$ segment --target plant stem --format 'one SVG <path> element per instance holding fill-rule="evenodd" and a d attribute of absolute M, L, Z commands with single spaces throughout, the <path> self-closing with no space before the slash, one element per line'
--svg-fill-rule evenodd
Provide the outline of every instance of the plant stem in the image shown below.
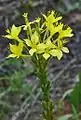
<path fill-rule="evenodd" d="M 36 70 L 38 78 L 39 76 L 41 91 L 42 89 L 42 103 L 41 101 L 42 105 L 42 120 L 54 120 L 54 104 L 52 100 L 50 98 L 50 82 L 47 78 L 47 73 L 46 66 L 47 64 L 45 60 L 43 60 L 45 59 L 41 57 L 36 61 L 38 61 L 36 65 Z"/>

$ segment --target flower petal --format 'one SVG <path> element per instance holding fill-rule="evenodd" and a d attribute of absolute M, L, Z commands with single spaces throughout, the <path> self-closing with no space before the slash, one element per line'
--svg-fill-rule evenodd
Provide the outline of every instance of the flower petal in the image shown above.
<path fill-rule="evenodd" d="M 7 58 L 15 58 L 17 56 L 13 54 L 10 54 L 10 56 L 9 54 Z"/>
<path fill-rule="evenodd" d="M 69 53 L 69 49 L 66 47 L 62 47 L 62 51 L 65 53 Z"/>
<path fill-rule="evenodd" d="M 43 53 L 46 47 L 47 46 L 43 43 L 41 43 L 37 45 L 37 53 L 41 54 L 42 53 Z"/>
<path fill-rule="evenodd" d="M 14 56 L 18 58 L 22 55 L 23 47 L 24 46 L 23 42 L 21 42 L 17 45 L 8 44 L 10 45 L 10 50 L 12 53 L 13 54 L 9 57 L 13 56 L 12 57 Z"/>
<path fill-rule="evenodd" d="M 60 39 L 66 37 L 72 37 L 73 36 L 72 29 L 69 27 L 67 27 L 67 29 L 59 31 L 59 37 Z"/>
<path fill-rule="evenodd" d="M 50 39 L 47 39 L 46 46 L 49 48 L 56 48 L 56 46 L 52 43 Z"/>
<path fill-rule="evenodd" d="M 44 53 L 43 56 L 46 60 L 50 57 L 50 54 L 46 53 Z"/>
<path fill-rule="evenodd" d="M 32 57 L 33 55 L 36 51 L 36 49 L 30 49 L 29 52 Z"/>
<path fill-rule="evenodd" d="M 59 61 L 61 59 L 63 55 L 61 50 L 57 49 L 53 49 L 55 50 L 51 50 L 50 53 L 51 55 L 58 58 Z"/>
<path fill-rule="evenodd" d="M 27 39 L 24 39 L 25 43 L 30 47 L 32 46 L 31 40 Z"/>
<path fill-rule="evenodd" d="M 11 35 L 13 38 L 17 38 L 19 34 L 21 31 L 21 27 L 17 27 L 13 24 L 12 28 L 11 29 Z"/>
<path fill-rule="evenodd" d="M 12 39 L 11 35 L 4 35 L 3 37 L 10 39 Z"/>
<path fill-rule="evenodd" d="M 32 43 L 36 45 L 38 42 L 39 44 L 39 36 L 37 32 L 35 31 L 33 35 L 32 34 L 31 39 Z"/>

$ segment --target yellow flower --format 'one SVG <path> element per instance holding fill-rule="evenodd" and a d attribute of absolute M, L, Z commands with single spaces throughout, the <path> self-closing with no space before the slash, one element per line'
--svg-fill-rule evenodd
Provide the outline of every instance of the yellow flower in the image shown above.
<path fill-rule="evenodd" d="M 67 29 L 60 29 L 59 32 L 59 38 L 61 39 L 67 37 L 72 37 L 73 36 L 72 31 L 73 30 L 69 27 L 65 28 Z"/>
<path fill-rule="evenodd" d="M 50 39 L 47 39 L 46 44 L 46 48 L 49 49 L 56 48 L 56 46 L 52 43 Z"/>
<path fill-rule="evenodd" d="M 60 17 L 56 17 L 56 15 L 54 11 L 53 11 L 47 16 L 46 16 L 43 14 L 42 14 L 46 21 L 45 22 L 46 26 L 49 31 L 52 29 L 54 29 L 54 25 L 53 24 L 58 22 L 58 21 L 62 19 L 61 15 Z"/>
<path fill-rule="evenodd" d="M 72 37 L 73 36 L 72 31 L 73 30 L 69 27 L 68 27 L 65 29 L 63 29 L 64 25 L 65 24 L 57 22 L 59 21 L 63 18 L 61 16 L 57 17 L 56 18 L 56 14 L 53 10 L 48 16 L 46 16 L 43 14 L 42 14 L 46 21 L 45 22 L 43 25 L 47 24 L 46 25 L 48 31 L 49 30 L 50 31 L 50 35 L 53 35 L 58 32 L 59 34 L 59 38 L 61 39 L 65 37 Z"/>
<path fill-rule="evenodd" d="M 39 43 L 37 46 L 37 49 L 36 53 L 40 54 L 44 53 L 44 51 L 46 47 L 47 46 L 43 43 Z"/>
<path fill-rule="evenodd" d="M 43 54 L 43 57 L 47 60 L 50 56 L 51 55 L 50 52 L 53 48 L 56 48 L 56 46 L 52 43 L 50 39 L 49 38 L 46 42 L 46 47 Z"/>
<path fill-rule="evenodd" d="M 54 22 L 57 22 L 62 19 L 61 15 L 60 17 L 56 17 L 56 15 L 55 11 L 53 11 L 47 16 L 46 16 L 43 14 L 42 14 L 46 21 L 46 25 L 48 21 L 50 24 L 56 23 Z"/>
<path fill-rule="evenodd" d="M 28 27 L 31 27 L 29 26 L 36 23 L 40 23 L 41 18 L 39 18 L 39 17 L 34 20 L 31 22 L 28 20 L 28 13 L 24 13 L 23 15 L 26 25 L 21 26 L 24 27 L 23 30 L 27 30 Z"/>
<path fill-rule="evenodd" d="M 8 34 L 3 37 L 5 37 L 9 39 L 12 39 L 20 41 L 18 37 L 21 31 L 21 27 L 16 27 L 14 24 L 11 29 L 11 32 L 8 28 L 6 31 Z"/>
<path fill-rule="evenodd" d="M 54 49 L 50 51 L 50 54 L 55 57 L 57 57 L 59 61 L 62 57 L 63 56 L 63 52 L 65 53 L 69 53 L 69 49 L 67 47 L 64 47 L 60 49 Z M 63 52 L 62 51 L 63 51 Z"/>
<path fill-rule="evenodd" d="M 32 34 L 31 39 L 32 40 L 26 39 L 25 41 L 28 47 L 29 45 L 30 49 L 29 52 L 31 56 L 36 52 L 37 46 L 38 45 L 40 41 L 39 40 L 39 36 L 37 32 L 36 31 Z"/>
<path fill-rule="evenodd" d="M 53 35 L 61 30 L 62 30 L 63 26 L 63 24 L 61 23 L 59 24 L 55 25 L 57 26 L 52 25 L 50 29 L 50 34 Z"/>
<path fill-rule="evenodd" d="M 40 54 L 44 51 L 45 47 L 44 43 L 40 43 L 39 36 L 37 32 L 36 31 L 32 34 L 31 39 L 32 40 L 26 39 L 25 41 L 28 47 L 29 45 L 30 48 L 29 53 L 32 57 L 34 53 L 36 53 Z"/>
<path fill-rule="evenodd" d="M 50 53 L 51 55 L 58 58 L 59 61 L 62 57 L 63 55 L 63 51 L 65 53 L 69 53 L 69 49 L 68 48 L 63 46 L 63 43 L 60 39 L 58 42 L 58 47 L 57 45 L 56 49 L 51 50 Z"/>
<path fill-rule="evenodd" d="M 63 55 L 63 54 L 61 50 L 59 49 L 54 49 L 50 51 L 50 53 L 53 57 L 57 57 L 59 61 L 62 57 Z"/>
<path fill-rule="evenodd" d="M 11 52 L 11 53 L 8 57 L 9 59 L 10 57 L 15 58 L 15 57 L 18 58 L 22 56 L 23 46 L 24 46 L 23 42 L 21 42 L 17 45 L 8 44 L 10 45 L 10 48 L 9 48 Z"/>

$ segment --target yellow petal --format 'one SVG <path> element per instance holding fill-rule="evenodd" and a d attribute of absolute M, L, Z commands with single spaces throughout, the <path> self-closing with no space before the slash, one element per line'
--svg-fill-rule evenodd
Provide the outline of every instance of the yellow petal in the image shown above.
<path fill-rule="evenodd" d="M 42 16 L 46 19 L 47 19 L 46 15 L 42 14 Z"/>
<path fill-rule="evenodd" d="M 16 52 L 17 46 L 15 45 L 9 44 L 10 48 L 10 50 L 13 54 L 14 53 Z"/>
<path fill-rule="evenodd" d="M 10 54 L 10 56 L 9 54 L 7 58 L 15 58 L 17 56 L 13 54 Z"/>
<path fill-rule="evenodd" d="M 24 46 L 23 42 L 20 42 L 18 46 L 18 48 L 17 53 L 20 55 L 18 56 L 22 55 L 23 47 Z"/>
<path fill-rule="evenodd" d="M 11 29 L 11 35 L 13 38 L 17 38 L 18 36 L 21 31 L 21 27 L 16 27 L 14 24 Z"/>
<path fill-rule="evenodd" d="M 24 40 L 29 47 L 33 46 L 32 45 L 31 40 L 27 39 Z"/>
<path fill-rule="evenodd" d="M 12 39 L 11 35 L 4 35 L 3 37 L 10 39 Z"/>
<path fill-rule="evenodd" d="M 72 37 L 73 36 L 72 31 L 73 30 L 69 27 L 67 27 L 67 29 L 59 31 L 59 37 L 61 38 L 68 37 Z"/>
<path fill-rule="evenodd" d="M 51 36 L 52 34 L 53 36 L 54 26 L 52 23 L 48 22 L 46 24 L 47 28 L 50 32 Z"/>
<path fill-rule="evenodd" d="M 12 25 L 11 31 L 8 29 L 5 31 L 9 34 L 4 36 L 5 37 L 9 39 L 13 39 L 16 40 L 20 42 L 19 37 L 18 36 L 21 31 L 21 26 L 17 27 L 14 25 Z"/>
<path fill-rule="evenodd" d="M 62 47 L 63 45 L 63 41 L 59 39 L 57 42 L 58 46 L 58 48 Z"/>
<path fill-rule="evenodd" d="M 45 21 L 48 22 L 51 24 L 55 23 L 56 22 L 57 22 L 62 19 L 62 16 L 56 17 L 56 15 L 55 11 L 53 11 L 47 16 L 46 17 L 43 13 L 43 17 L 47 20 Z"/>
<path fill-rule="evenodd" d="M 65 53 L 69 53 L 69 49 L 66 47 L 62 47 L 62 51 Z"/>
<path fill-rule="evenodd" d="M 56 22 L 62 19 L 62 16 L 58 16 L 60 17 L 56 17 L 55 22 Z"/>
<path fill-rule="evenodd" d="M 35 18 L 37 19 L 33 22 L 35 22 L 39 23 L 41 19 L 42 18 L 37 17 L 39 18 Z"/>
<path fill-rule="evenodd" d="M 42 53 L 43 53 L 46 47 L 47 46 L 43 43 L 41 43 L 37 45 L 37 53 L 41 54 Z"/>
<path fill-rule="evenodd" d="M 50 57 L 50 54 L 46 53 L 44 53 L 43 56 L 46 60 Z"/>
<path fill-rule="evenodd" d="M 51 50 L 50 53 L 51 55 L 58 58 L 59 61 L 61 59 L 63 55 L 61 50 L 57 49 L 53 49 L 55 50 Z"/>
<path fill-rule="evenodd" d="M 63 26 L 63 24 L 61 23 L 56 26 L 54 27 L 51 27 L 50 32 L 51 30 L 51 35 L 53 35 L 61 30 L 62 30 Z"/>
<path fill-rule="evenodd" d="M 36 51 L 36 49 L 30 49 L 29 52 L 32 57 L 33 55 Z"/>
<path fill-rule="evenodd" d="M 23 29 L 23 30 L 27 30 L 27 26 L 25 25 Z"/>
<path fill-rule="evenodd" d="M 32 44 L 33 44 L 37 45 L 35 44 L 39 43 L 39 36 L 37 32 L 35 31 L 31 37 Z"/>
<path fill-rule="evenodd" d="M 56 46 L 52 43 L 50 39 L 47 39 L 46 46 L 49 48 L 55 48 Z"/>
<path fill-rule="evenodd" d="M 9 34 L 10 34 L 10 30 L 8 29 L 5 31 Z"/>
<path fill-rule="evenodd" d="M 54 23 L 55 19 L 54 13 L 56 12 L 52 11 L 47 18 L 47 21 L 51 23 Z"/>
<path fill-rule="evenodd" d="M 12 53 L 14 57 L 15 55 L 18 59 L 22 54 L 24 44 L 21 42 L 17 45 L 8 44 L 10 45 L 10 50 Z"/>

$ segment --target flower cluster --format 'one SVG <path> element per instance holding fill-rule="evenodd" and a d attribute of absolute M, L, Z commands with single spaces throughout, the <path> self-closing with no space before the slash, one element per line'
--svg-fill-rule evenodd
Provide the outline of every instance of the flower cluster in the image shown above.
<path fill-rule="evenodd" d="M 25 21 L 25 25 L 20 26 L 16 27 L 15 25 L 12 25 L 12 28 L 6 30 L 7 34 L 7 35 L 3 36 L 9 39 L 13 40 L 13 44 L 9 44 L 9 48 L 11 52 L 11 54 L 7 57 L 15 57 L 17 58 L 22 57 L 27 55 L 32 56 L 36 55 L 36 56 L 40 55 L 44 57 L 46 60 L 50 58 L 51 57 L 57 57 L 59 61 L 62 57 L 63 56 L 63 52 L 65 53 L 69 53 L 69 49 L 65 46 L 67 40 L 66 39 L 73 36 L 72 31 L 72 29 L 68 26 L 64 25 L 61 21 L 62 20 L 62 16 L 58 16 L 55 11 L 51 11 L 50 13 L 49 11 L 47 16 L 43 14 L 42 13 L 42 18 L 38 18 L 31 22 L 28 19 L 28 14 L 26 13 L 25 12 L 23 16 Z M 26 38 L 22 39 L 19 36 L 21 32 L 23 29 L 26 34 Z M 27 53 L 24 54 L 24 49 L 26 49 Z"/>

